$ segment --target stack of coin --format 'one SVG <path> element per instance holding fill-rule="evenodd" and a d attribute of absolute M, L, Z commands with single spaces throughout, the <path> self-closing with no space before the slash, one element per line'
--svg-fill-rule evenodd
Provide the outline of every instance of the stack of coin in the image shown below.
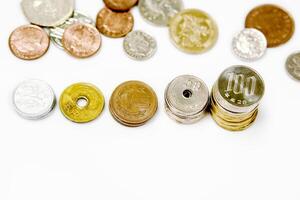
<path fill-rule="evenodd" d="M 191 124 L 197 122 L 202 119 L 204 115 L 209 104 L 209 91 L 207 87 L 204 82 L 200 79 L 194 76 L 190 75 L 184 75 L 176 78 L 168 85 L 165 91 L 165 107 L 166 111 L 170 118 L 180 123 L 187 124 Z"/>
<path fill-rule="evenodd" d="M 246 129 L 251 126 L 257 117 L 259 103 L 263 96 L 265 87 L 264 88 L 264 83 L 261 77 L 257 72 L 250 68 L 245 66 L 234 66 L 225 70 L 220 76 L 218 80 L 215 84 L 212 91 L 211 100 L 211 112 L 212 116 L 216 123 L 225 129 L 232 131 L 241 131 Z"/>

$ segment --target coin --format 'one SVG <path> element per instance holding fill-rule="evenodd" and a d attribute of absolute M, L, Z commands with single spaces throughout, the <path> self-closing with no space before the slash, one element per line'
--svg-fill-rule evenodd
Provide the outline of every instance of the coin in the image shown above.
<path fill-rule="evenodd" d="M 183 9 L 183 5 L 182 0 L 139 0 L 139 10 L 144 19 L 145 19 L 153 24 L 161 26 L 165 26 L 169 25 L 169 23 L 170 19 Z"/>
<path fill-rule="evenodd" d="M 102 113 L 104 106 L 104 101 L 105 103 L 104 97 L 101 91 L 95 86 L 91 84 L 87 83 L 77 83 L 72 85 L 65 89 L 60 98 L 60 108 L 64 116 L 71 121 L 78 123 L 86 123 L 94 120 Z"/>
<path fill-rule="evenodd" d="M 294 21 L 292 17 L 288 12 L 281 8 L 275 5 L 267 4 L 266 5 L 262 5 L 255 8 L 249 13 L 246 19 L 245 26 L 248 28 L 255 28 L 261 31 L 266 36 L 268 43 L 268 47 L 276 47 L 285 43 L 289 41 L 293 35 L 295 30 L 295 25 Z"/>
<path fill-rule="evenodd" d="M 141 126 L 151 119 L 155 114 L 157 110 L 158 104 L 157 97 L 155 93 L 151 87 L 144 83 L 139 81 L 128 81 L 118 86 L 113 93 L 110 100 L 110 111 L 112 115 L 117 121 L 126 126 L 133 127 Z"/>
<path fill-rule="evenodd" d="M 257 60 L 262 57 L 265 53 L 267 48 L 267 40 L 263 33 L 257 30 L 258 29 L 254 29 L 250 28 L 252 29 L 245 29 L 235 36 L 232 43 L 232 47 L 235 54 L 239 57 L 243 59 L 251 61 L 256 60 Z"/>
<path fill-rule="evenodd" d="M 26 119 L 33 120 L 38 120 L 43 118 L 47 116 L 53 109 L 55 105 L 56 100 L 55 95 L 52 89 L 46 82 L 38 80 L 26 80 L 18 85 L 13 94 L 13 102 L 15 109 L 20 116 Z"/>
<path fill-rule="evenodd" d="M 298 53 L 293 53 L 293 54 L 289 56 L 286 62 L 286 68 L 288 72 L 291 76 L 297 80 L 300 80 L 300 52 L 296 52 Z"/>
<path fill-rule="evenodd" d="M 73 13 L 75 4 L 74 0 L 40 0 L 22 0 L 21 4 L 22 6 L 23 11 L 28 20 L 32 23 L 41 26 L 50 27 L 54 27 L 59 25 L 65 22 L 72 14 Z"/>
<path fill-rule="evenodd" d="M 148 34 L 141 31 L 134 31 L 130 33 L 125 37 L 123 44 L 124 49 L 127 55 L 132 58 L 138 60 L 144 60 L 149 58 L 153 56 L 156 51 L 157 47 L 157 43 L 155 39 L 151 36 Z"/>
<path fill-rule="evenodd" d="M 208 50 L 214 46 L 217 40 L 218 34 L 218 29 L 216 24 L 210 16 L 204 12 L 196 9 L 187 9 L 179 13 L 171 20 L 170 25 L 170 32 L 171 38 L 176 46 L 180 49 L 188 53 L 202 53 Z"/>
<path fill-rule="evenodd" d="M 138 0 L 103 0 L 106 6 L 111 9 L 115 11 L 126 11 L 130 9 L 135 5 L 137 4 Z"/>
<path fill-rule="evenodd" d="M 49 37 L 45 31 L 39 27 L 34 25 L 25 25 L 20 27 L 19 27 L 13 31 L 9 38 L 9 46 L 13 54 L 17 57 L 21 59 L 28 60 L 32 60 L 37 59 L 43 56 L 48 50 L 50 44 L 50 40 Z"/>
<path fill-rule="evenodd" d="M 202 119 L 209 104 L 209 98 L 210 98 L 208 89 L 206 85 L 202 80 L 197 77 L 190 75 L 184 75 L 176 78 L 170 83 L 166 89 L 165 94 L 165 108 L 170 118 L 175 120 L 180 123 L 189 124 L 194 123 Z"/>
<path fill-rule="evenodd" d="M 103 8 L 98 14 L 96 22 L 96 26 L 99 31 L 107 37 L 118 38 L 126 36 L 133 28 L 134 23 L 134 19 L 131 13 L 129 12 L 114 12 L 107 8 Z"/>
<path fill-rule="evenodd" d="M 72 25 L 65 29 L 63 36 L 62 41 L 63 46 L 66 50 L 71 55 L 78 58 L 86 58 L 91 56 L 98 52 L 101 46 L 101 38 L 100 34 L 96 28 L 88 24 L 76 23 Z"/>

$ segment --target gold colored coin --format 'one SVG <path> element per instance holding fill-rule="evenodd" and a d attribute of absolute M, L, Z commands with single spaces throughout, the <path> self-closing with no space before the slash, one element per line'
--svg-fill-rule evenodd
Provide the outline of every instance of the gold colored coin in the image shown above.
<path fill-rule="evenodd" d="M 246 19 L 245 26 L 248 28 L 255 28 L 261 31 L 266 36 L 268 43 L 268 47 L 276 47 L 285 43 L 289 41 L 293 35 L 295 30 L 295 25 L 294 21 L 292 17 L 288 12 L 281 8 L 275 5 L 267 4 L 265 5 L 259 6 L 253 9 L 248 15 Z"/>
<path fill-rule="evenodd" d="M 110 110 L 113 117 L 120 123 L 126 126 L 132 127 L 136 127 L 140 126 L 144 124 L 152 118 L 155 114 L 157 110 L 158 104 L 157 97 L 155 93 L 151 87 L 144 83 L 139 81 L 129 81 L 122 84 L 116 88 L 111 97 L 110 102 Z"/>
<path fill-rule="evenodd" d="M 95 86 L 91 84 L 85 83 L 78 83 L 72 85 L 65 89 L 60 98 L 60 108 L 65 117 L 70 120 L 77 123 L 86 123 L 95 120 L 102 112 L 104 107 L 105 101 L 104 97 L 101 91 Z"/>
<path fill-rule="evenodd" d="M 180 49 L 188 53 L 202 53 L 208 50 L 214 46 L 217 40 L 218 36 L 218 29 L 216 24 L 212 18 L 206 13 L 200 10 L 194 9 L 187 9 L 179 13 L 171 20 L 169 29 L 171 37 L 175 45 Z"/>

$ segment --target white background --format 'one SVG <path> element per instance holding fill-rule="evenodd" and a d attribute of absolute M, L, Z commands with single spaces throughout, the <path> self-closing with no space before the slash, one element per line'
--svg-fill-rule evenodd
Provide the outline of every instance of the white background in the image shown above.
<path fill-rule="evenodd" d="M 185 199 L 192 200 L 267 200 L 300 200 L 300 194 L 300 142 L 299 119 L 300 83 L 291 79 L 286 72 L 284 66 L 286 57 L 291 53 L 300 49 L 300 34 L 298 28 L 290 43 L 275 49 L 269 49 L 266 56 L 258 62 L 244 63 L 256 69 L 264 78 L 266 85 L 266 94 L 261 104 L 259 117 L 255 125 L 245 132 L 237 134 L 225 131 L 218 127 L 209 115 L 199 123 L 190 126 L 180 125 L 170 120 L 163 111 L 163 96 L 165 87 L 174 77 L 184 74 L 191 74 L 201 77 L 210 88 L 224 69 L 232 65 L 243 63 L 232 54 L 230 46 L 233 35 L 243 28 L 245 16 L 253 7 L 271 1 L 253 0 L 183 0 L 186 8 L 198 8 L 206 11 L 217 21 L 220 31 L 219 41 L 211 51 L 202 55 L 187 55 L 177 50 L 170 42 L 167 28 L 161 28 L 150 25 L 141 18 L 137 8 L 132 9 L 135 19 L 135 29 L 141 29 L 155 36 L 158 42 L 158 52 L 150 61 L 138 62 L 129 59 L 123 52 L 121 39 L 110 39 L 103 36 L 103 45 L 100 53 L 92 58 L 84 60 L 75 59 L 52 45 L 47 54 L 39 60 L 28 62 L 17 59 L 10 52 L 7 42 L 10 32 L 17 27 L 27 23 L 20 8 L 19 0 L 10 0 L 1 3 L 0 12 L 1 23 L 0 30 L 0 89 L 1 93 L 0 138 L 0 200 L 7 200 L 181 200 Z M 29 78 L 37 78 L 47 81 L 54 89 L 58 98 L 64 88 L 75 82 L 85 81 L 95 84 L 104 92 L 107 103 L 114 88 L 124 81 L 134 79 L 141 80 L 152 86 L 158 94 L 160 104 L 158 113 L 153 120 L 143 127 L 134 129 L 121 126 L 113 120 L 107 107 L 99 119 L 91 123 L 82 125 L 75 124 L 65 119 L 57 107 L 49 117 L 41 121 L 27 121 L 19 117 L 14 111 L 11 100 L 12 91 L 18 83 Z M 77 9 L 94 17 L 103 6 L 101 0 L 77 0 Z M 300 22 L 299 0 L 275 0 L 271 3 L 276 3 L 288 9 L 293 15 L 298 26 Z"/>

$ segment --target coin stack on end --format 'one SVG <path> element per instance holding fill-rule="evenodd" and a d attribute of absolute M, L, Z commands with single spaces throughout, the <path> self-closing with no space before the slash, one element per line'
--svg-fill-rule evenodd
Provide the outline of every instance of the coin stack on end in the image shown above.
<path fill-rule="evenodd" d="M 259 74 L 251 68 L 244 66 L 234 66 L 225 70 L 221 75 L 218 80 L 215 84 L 212 91 L 211 100 L 211 113 L 213 118 L 219 126 L 227 130 L 232 131 L 242 131 L 248 128 L 253 124 L 257 117 L 258 113 L 258 107 L 261 100 L 264 94 L 265 87 L 263 80 Z"/>
<path fill-rule="evenodd" d="M 197 122 L 202 119 L 206 112 L 207 108 L 209 104 L 209 91 L 207 87 L 204 82 L 200 79 L 194 76 L 190 75 L 185 75 L 175 78 L 167 87 L 165 93 L 165 107 L 166 111 L 170 118 L 180 123 L 187 124 L 191 124 Z"/>

